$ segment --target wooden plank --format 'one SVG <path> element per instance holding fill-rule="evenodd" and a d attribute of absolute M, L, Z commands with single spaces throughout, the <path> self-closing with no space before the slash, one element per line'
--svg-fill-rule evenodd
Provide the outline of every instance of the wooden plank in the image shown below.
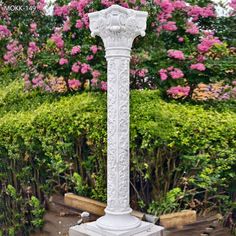
<path fill-rule="evenodd" d="M 66 193 L 64 196 L 64 203 L 69 206 L 80 210 L 82 211 L 86 211 L 92 214 L 94 214 L 98 216 L 102 216 L 105 214 L 104 209 L 106 208 L 106 204 L 99 201 L 98 201 L 88 198 L 76 195 L 72 193 Z M 136 211 L 133 211 L 131 214 L 142 220 L 144 217 L 144 213 Z"/>
<path fill-rule="evenodd" d="M 184 211 L 168 214 L 160 216 L 160 224 L 166 228 L 176 228 L 174 227 L 180 228 L 186 225 L 196 222 L 197 218 L 196 213 L 196 211 L 190 210 L 184 210 Z"/>
<path fill-rule="evenodd" d="M 95 200 L 84 197 L 79 196 L 72 193 L 68 193 L 64 195 L 64 201 L 66 205 L 73 207 L 80 210 L 90 212 L 88 213 L 94 214 L 100 216 L 104 215 L 104 210 L 106 206 L 107 205 L 103 203 Z"/>

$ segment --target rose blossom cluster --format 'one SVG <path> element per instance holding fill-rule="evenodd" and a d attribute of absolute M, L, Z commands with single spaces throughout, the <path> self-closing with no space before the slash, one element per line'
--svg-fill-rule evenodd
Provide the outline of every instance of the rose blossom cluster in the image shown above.
<path fill-rule="evenodd" d="M 15 65 L 17 62 L 17 58 L 20 52 L 21 53 L 23 50 L 23 46 L 16 40 L 13 41 L 7 44 L 6 49 L 7 47 L 7 51 L 3 57 L 5 64 L 11 64 Z"/>
<path fill-rule="evenodd" d="M 190 69 L 201 71 L 205 71 L 206 69 L 205 65 L 201 63 L 195 63 L 197 64 L 192 64 L 190 67 Z"/>
<path fill-rule="evenodd" d="M 43 88 L 45 85 L 44 80 L 44 76 L 40 73 L 41 74 L 37 74 L 32 80 L 32 87 L 35 88 Z"/>
<path fill-rule="evenodd" d="M 75 79 L 70 79 L 72 80 L 68 80 L 68 84 L 70 89 L 74 90 L 78 90 L 81 86 L 81 82 L 79 80 Z"/>
<path fill-rule="evenodd" d="M 175 10 L 183 9 L 187 6 L 186 5 L 185 1 L 179 0 L 180 1 L 163 0 L 165 1 L 159 0 L 155 0 L 154 3 L 158 6 L 159 6 L 161 10 L 159 14 L 157 16 L 157 22 L 160 22 L 161 24 L 157 29 L 158 32 L 162 31 L 160 30 L 172 31 L 176 31 L 177 29 L 176 23 L 177 22 L 169 20 L 172 18 L 172 14 L 173 14 Z"/>
<path fill-rule="evenodd" d="M 81 29 L 84 27 L 88 28 L 89 24 L 88 17 L 87 13 L 85 13 L 85 9 L 89 4 L 92 1 L 90 0 L 81 0 L 79 1 L 72 1 L 67 5 L 59 6 L 57 4 L 54 8 L 54 16 L 62 17 L 66 19 L 69 16 L 70 12 L 74 10 L 77 11 L 77 12 L 79 16 L 81 18 L 77 20 L 76 23 L 75 27 L 79 29 Z M 68 20 L 64 22 L 64 30 L 68 32 L 69 26 Z"/>
<path fill-rule="evenodd" d="M 195 35 L 199 34 L 199 30 L 198 26 L 194 23 L 190 21 L 188 22 L 187 23 L 187 27 L 186 32 L 190 34 Z"/>
<path fill-rule="evenodd" d="M 172 21 L 169 21 L 167 22 L 162 25 L 162 29 L 168 31 L 176 31 L 177 29 L 176 22 Z"/>
<path fill-rule="evenodd" d="M 78 73 L 81 67 L 81 62 L 77 62 L 73 64 L 71 70 L 73 71 L 71 72 Z"/>
<path fill-rule="evenodd" d="M 44 0 L 39 0 L 37 4 L 37 10 L 42 11 L 43 11 L 45 6 L 46 6 L 46 1 Z"/>
<path fill-rule="evenodd" d="M 6 7 L 0 4 L 0 19 L 4 21 L 5 21 L 6 25 L 9 25 L 10 23 L 11 18 L 10 20 L 10 18 Z"/>
<path fill-rule="evenodd" d="M 172 58 L 180 60 L 185 60 L 185 57 L 183 52 L 179 50 L 174 50 L 170 49 L 172 50 L 168 50 L 168 55 L 171 59 Z"/>
<path fill-rule="evenodd" d="M 66 5 L 60 6 L 56 5 L 54 8 L 54 16 L 67 16 L 69 14 L 69 10 L 70 10 L 68 6 Z"/>
<path fill-rule="evenodd" d="M 115 0 L 101 0 L 101 4 L 105 7 L 107 7 L 105 8 L 109 7 L 114 4 L 117 4 L 117 1 Z M 128 2 L 122 0 L 119 2 L 119 6 L 120 5 L 123 7 L 128 8 L 130 7 L 128 3 Z M 141 0 L 139 1 L 141 5 L 146 5 L 146 0 Z M 130 0 L 129 3 L 133 4 L 137 4 L 138 1 L 134 0 Z"/>
<path fill-rule="evenodd" d="M 148 73 L 148 69 L 144 68 L 140 69 L 131 69 L 130 72 L 132 76 L 137 76 L 141 78 L 142 78 L 146 77 Z"/>
<path fill-rule="evenodd" d="M 37 32 L 37 23 L 32 22 L 30 25 L 30 32 L 36 37 L 40 36 L 39 35 Z"/>
<path fill-rule="evenodd" d="M 28 48 L 27 52 L 28 58 L 32 59 L 35 53 L 39 51 L 39 49 L 36 44 L 35 42 L 30 42 Z"/>
<path fill-rule="evenodd" d="M 66 83 L 65 78 L 61 76 L 60 77 L 56 77 L 51 75 L 50 74 L 47 80 L 48 86 L 47 84 L 46 91 L 50 92 L 63 93 L 67 92 L 68 90 Z"/>
<path fill-rule="evenodd" d="M 3 38 L 7 38 L 11 36 L 11 33 L 9 29 L 8 31 L 8 28 L 4 25 L 0 25 L 0 40 L 5 39 Z"/>
<path fill-rule="evenodd" d="M 51 39 L 56 45 L 59 49 L 62 49 L 64 46 L 64 40 L 62 39 L 62 35 L 58 32 L 54 32 L 56 33 L 52 34 Z"/>
<path fill-rule="evenodd" d="M 188 16 L 192 17 L 193 21 L 197 21 L 199 18 L 200 17 L 206 18 L 210 17 L 214 17 L 216 16 L 213 5 L 212 6 L 211 4 L 206 7 L 201 7 L 196 5 L 192 6 L 188 6 L 187 8 L 187 12 Z"/>
<path fill-rule="evenodd" d="M 73 9 L 77 10 L 79 14 L 82 14 L 79 16 L 82 16 L 85 9 L 92 1 L 90 0 L 82 0 L 78 1 L 74 0 L 70 2 L 69 6 L 72 10 Z"/>
<path fill-rule="evenodd" d="M 193 21 L 197 21 L 200 17 L 205 18 L 210 17 L 214 17 L 216 16 L 213 5 L 209 5 L 205 7 L 201 7 L 196 5 L 192 6 L 188 4 L 183 0 L 178 0 L 174 1 L 170 0 L 155 0 L 154 3 L 158 6 L 159 6 L 161 11 L 158 13 L 157 18 L 157 24 L 161 23 L 157 30 L 159 33 L 161 30 L 170 31 L 176 31 L 178 28 L 175 21 L 172 20 L 173 16 L 173 13 L 178 10 L 184 12 L 182 13 L 187 13 L 188 16 L 192 18 Z M 197 27 L 193 28 L 193 27 L 188 31 L 196 33 L 197 31 Z"/>
<path fill-rule="evenodd" d="M 231 0 L 231 2 L 229 4 L 230 8 L 231 6 L 236 12 L 236 0 Z"/>
<path fill-rule="evenodd" d="M 59 63 L 61 65 L 65 65 L 69 63 L 68 59 L 64 58 L 60 58 Z"/>
<path fill-rule="evenodd" d="M 188 86 L 174 86 L 176 87 L 172 87 L 167 90 L 167 94 L 173 98 L 176 99 L 182 98 L 182 99 L 188 96 L 190 92 L 190 87 Z"/>
<path fill-rule="evenodd" d="M 81 48 L 78 44 L 78 46 L 74 46 L 71 50 L 71 55 L 75 55 L 81 52 Z"/>
<path fill-rule="evenodd" d="M 103 91 L 107 91 L 107 82 L 105 81 L 101 81 L 101 90 Z"/>
<path fill-rule="evenodd" d="M 162 81 L 166 80 L 168 79 L 168 75 L 170 75 L 172 79 L 179 79 L 184 77 L 184 74 L 182 70 L 178 68 L 174 68 L 172 65 L 171 67 L 169 67 L 166 69 L 161 69 L 159 72 L 160 77 Z"/>
<path fill-rule="evenodd" d="M 100 81 L 99 78 L 101 75 L 101 74 L 98 70 L 94 70 L 92 73 L 93 79 L 92 77 L 91 84 L 92 88 L 99 89 L 101 89 L 103 91 L 107 91 L 107 82 L 105 81 Z"/>
<path fill-rule="evenodd" d="M 222 43 L 219 39 L 218 37 L 214 37 L 210 32 L 210 34 L 205 36 L 201 39 L 201 43 L 197 45 L 197 48 L 200 53 L 205 53 L 209 51 L 215 43 L 216 44 L 220 44 Z"/>

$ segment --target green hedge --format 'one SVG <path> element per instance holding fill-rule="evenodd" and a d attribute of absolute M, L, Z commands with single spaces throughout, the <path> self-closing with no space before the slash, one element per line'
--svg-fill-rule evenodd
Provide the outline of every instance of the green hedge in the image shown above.
<path fill-rule="evenodd" d="M 200 211 L 226 205 L 230 195 L 229 191 L 233 189 L 232 184 L 235 179 L 236 147 L 236 121 L 235 104 L 228 104 L 222 103 L 214 108 L 209 105 L 197 105 L 165 101 L 160 98 L 158 91 L 131 91 L 131 192 L 132 206 L 136 208 L 142 208 L 154 214 L 173 211 L 178 209 L 191 207 Z M 3 186 L 11 186 L 23 196 L 35 196 L 42 201 L 53 191 L 67 192 L 71 191 L 105 201 L 106 195 L 106 94 L 96 93 L 85 93 L 66 96 L 62 97 L 48 94 L 25 93 L 20 82 L 14 81 L 8 85 L 0 88 L 0 186 L 2 190 L 0 197 L 0 208 L 4 208 L 3 199 L 3 193 L 7 196 L 7 189 Z M 3 219 L 0 212 L 0 226 L 8 228 L 22 221 L 19 217 L 13 223 L 11 219 Z"/>

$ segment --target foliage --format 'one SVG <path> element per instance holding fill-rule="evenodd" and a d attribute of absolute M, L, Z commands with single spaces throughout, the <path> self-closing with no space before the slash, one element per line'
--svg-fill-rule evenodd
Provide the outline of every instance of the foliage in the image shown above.
<path fill-rule="evenodd" d="M 146 37 L 135 39 L 131 62 L 131 88 L 140 89 L 146 88 L 153 89 L 160 88 L 163 95 L 178 99 L 192 98 L 197 99 L 193 92 L 199 83 L 209 84 L 223 81 L 224 85 L 229 86 L 236 78 L 236 54 L 233 41 L 234 35 L 232 30 L 235 20 L 234 10 L 229 17 L 216 17 L 213 1 L 174 1 L 168 0 L 162 1 L 158 0 L 150 1 L 96 0 L 65 1 L 57 0 L 54 7 L 53 16 L 45 15 L 43 8 L 45 4 L 45 0 L 41 0 L 37 3 L 33 1 L 24 1 L 23 5 L 33 8 L 28 12 L 16 11 L 7 11 L 6 4 L 3 6 L 0 24 L 3 34 L 0 44 L 5 48 L 3 57 L 6 64 L 14 64 L 19 67 L 24 74 L 25 88 L 58 93 L 72 93 L 83 90 L 107 90 L 103 42 L 100 38 L 91 38 L 88 24 L 88 13 L 108 7 L 113 4 L 119 4 L 128 8 L 148 11 L 149 15 L 147 24 Z M 202 92 L 207 100 L 234 99 L 227 91 L 218 98 L 207 96 L 207 92 Z M 229 4 L 234 8 L 235 4 L 233 0 Z M 16 5 L 20 5 L 20 1 L 16 1 Z"/>
<path fill-rule="evenodd" d="M 158 91 L 144 91 L 131 92 L 131 192 L 132 202 L 142 203 L 141 208 L 157 214 L 164 212 L 164 207 L 169 212 L 181 209 L 190 208 L 195 209 L 200 213 L 205 213 L 209 210 L 225 208 L 229 201 L 230 187 L 235 180 L 236 118 L 235 102 L 223 103 L 215 108 L 208 104 L 199 105 L 183 104 L 176 102 L 169 103 L 161 99 Z M 70 191 L 105 201 L 106 197 L 106 100 L 105 94 L 90 92 L 64 96 L 59 96 L 55 94 L 23 93 L 23 83 L 14 80 L 10 85 L 0 89 L 0 158 L 1 162 L 0 171 L 0 186 L 9 186 L 7 192 L 12 204 L 16 204 L 18 197 L 22 202 L 23 197 L 18 196 L 20 192 L 27 197 L 29 193 L 44 202 L 46 195 L 55 191 L 63 193 Z M 25 201 L 32 208 L 30 226 L 42 227 L 41 217 L 42 213 L 35 198 Z M 7 222 L 5 227 L 13 226 L 12 230 L 17 230 L 18 223 L 11 224 Z M 14 216 L 15 222 L 25 217 L 20 213 Z M 0 200 L 4 207 L 3 201 L 4 191 Z M 132 205 L 136 209 L 140 207 L 136 204 Z"/>
<path fill-rule="evenodd" d="M 236 14 L 229 17 L 223 17 L 217 18 L 215 22 L 214 23 L 214 28 L 216 28 L 217 35 L 221 38 L 229 45 L 232 47 L 236 47 L 236 32 L 234 28 L 234 26 L 236 23 Z"/>
<path fill-rule="evenodd" d="M 180 198 L 183 194 L 183 193 L 180 188 L 179 189 L 178 187 L 171 190 L 167 193 L 165 197 L 158 202 L 153 201 L 150 205 L 148 211 L 149 213 L 160 216 L 160 215 L 165 214 L 171 213 L 172 211 L 176 211 L 180 205 L 179 206 L 178 198 Z"/>
<path fill-rule="evenodd" d="M 5 185 L 6 182 L 2 182 L 2 176 L 0 182 L 1 183 L 0 204 L 0 208 L 1 212 L 0 217 L 0 224 L 1 228 L 0 231 L 0 235 L 28 235 L 33 230 L 41 229 L 44 223 L 43 218 L 42 220 L 44 214 L 44 210 L 41 205 L 39 200 L 35 196 L 30 197 L 30 192 L 21 193 L 17 192 L 16 188 L 9 184 Z"/>

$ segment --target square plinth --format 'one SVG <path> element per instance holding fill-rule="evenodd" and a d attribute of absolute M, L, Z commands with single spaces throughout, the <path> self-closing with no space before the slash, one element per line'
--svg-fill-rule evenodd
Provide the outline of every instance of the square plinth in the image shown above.
<path fill-rule="evenodd" d="M 71 227 L 69 231 L 69 236 L 163 236 L 163 232 L 164 228 L 160 226 L 157 226 L 153 224 L 146 222 L 142 221 L 141 225 L 137 228 L 134 229 L 130 231 L 107 231 L 103 230 L 96 225 L 96 222 L 93 222 L 80 225 Z"/>

